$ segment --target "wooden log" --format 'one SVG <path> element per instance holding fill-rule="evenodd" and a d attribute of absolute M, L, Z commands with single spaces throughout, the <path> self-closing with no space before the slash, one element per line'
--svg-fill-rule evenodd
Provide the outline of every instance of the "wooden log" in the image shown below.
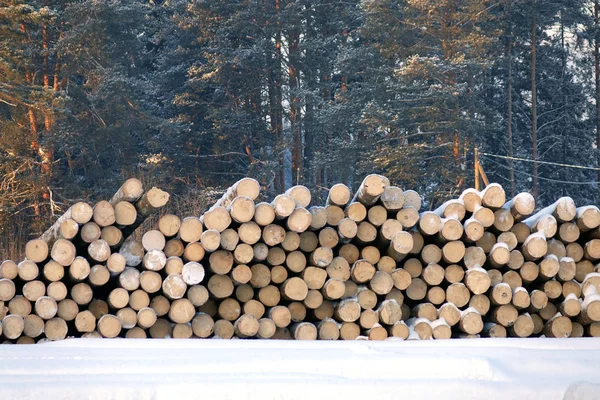
<path fill-rule="evenodd" d="M 230 215 L 232 220 L 238 223 L 243 223 L 251 221 L 254 216 L 255 208 L 253 200 L 247 197 L 243 196 L 238 196 L 226 207 Z"/>
<path fill-rule="evenodd" d="M 390 337 L 398 338 L 404 340 L 408 339 L 409 333 L 409 329 L 405 323 L 404 321 L 399 321 L 392 326 L 388 327 L 388 332 Z"/>
<path fill-rule="evenodd" d="M 75 319 L 75 326 L 78 332 L 83 333 L 89 332 L 93 332 L 96 328 L 96 318 L 90 311 L 86 310 L 78 313 Z"/>
<path fill-rule="evenodd" d="M 293 277 L 288 279 L 282 284 L 280 288 L 282 296 L 287 300 L 292 301 L 301 301 L 305 299 L 308 293 L 308 287 L 304 280 L 298 277 Z"/>
<path fill-rule="evenodd" d="M 192 337 L 193 335 L 193 331 L 191 325 L 191 323 L 186 323 L 184 324 L 176 324 L 173 326 L 172 337 L 176 339 L 187 339 Z"/>
<path fill-rule="evenodd" d="M 17 265 L 14 261 L 10 260 L 4 260 L 0 265 L 0 278 L 8 279 L 10 280 L 14 280 L 19 274 L 19 270 Z"/>
<path fill-rule="evenodd" d="M 485 293 L 489 288 L 491 284 L 491 279 L 487 273 L 483 268 L 477 267 L 466 270 L 465 280 L 464 281 L 465 285 L 472 293 L 477 295 Z"/>
<path fill-rule="evenodd" d="M 328 277 L 334 279 L 338 279 L 343 282 L 349 279 L 351 275 L 351 271 L 350 266 L 348 262 L 344 257 L 339 256 L 333 258 L 330 264 L 326 267 L 326 271 L 328 275 Z"/>
<path fill-rule="evenodd" d="M 504 190 L 499 184 L 494 183 L 490 184 L 480 193 L 482 201 L 482 205 L 489 208 L 493 209 L 497 209 L 503 206 L 506 202 L 506 198 Z"/>
<path fill-rule="evenodd" d="M 383 192 L 380 197 L 380 200 L 385 209 L 391 212 L 400 210 L 404 205 L 404 193 L 401 188 L 394 186 L 386 186 Z"/>
<path fill-rule="evenodd" d="M 283 219 L 288 217 L 293 212 L 296 207 L 296 203 L 292 197 L 286 194 L 280 194 L 274 198 L 271 204 L 274 208 L 275 214 L 276 219 Z"/>
<path fill-rule="evenodd" d="M 440 305 L 446 300 L 445 295 L 445 290 L 441 287 L 439 286 L 429 287 L 428 289 L 426 297 L 427 301 L 431 303 L 436 305 Z"/>
<path fill-rule="evenodd" d="M 455 283 L 448 286 L 446 290 L 446 300 L 451 303 L 455 304 L 459 308 L 464 307 L 469 301 L 470 297 L 470 293 L 468 288 L 462 283 Z"/>
<path fill-rule="evenodd" d="M 332 186 L 329 190 L 328 195 L 326 202 L 327 205 L 333 205 L 341 207 L 345 206 L 350 200 L 351 195 L 350 190 L 346 185 L 339 183 L 341 184 L 336 184 Z"/>
<path fill-rule="evenodd" d="M 326 224 L 332 226 L 337 226 L 341 220 L 345 218 L 345 214 L 343 209 L 337 206 L 331 205 L 325 206 L 326 216 Z M 366 209 L 365 214 L 366 216 Z"/>
<path fill-rule="evenodd" d="M 587 232 L 592 230 L 600 226 L 600 209 L 595 206 L 585 206 L 577 208 L 576 213 L 576 223 L 581 232 Z"/>
<path fill-rule="evenodd" d="M 415 208 L 411 207 L 404 207 L 396 213 L 396 218 L 402 225 L 403 229 L 409 229 L 415 226 L 418 222 L 420 217 L 418 212 Z"/>
<path fill-rule="evenodd" d="M 76 255 L 76 251 L 75 247 L 72 242 L 64 239 L 58 239 L 53 243 L 51 251 L 51 255 L 52 259 L 58 263 L 63 266 L 69 266 L 74 260 Z"/>
<path fill-rule="evenodd" d="M 366 283 L 372 279 L 376 272 L 375 266 L 366 260 L 361 259 L 356 261 L 352 266 L 350 273 L 350 276 L 353 281 L 357 283 Z"/>
<path fill-rule="evenodd" d="M 327 273 L 325 269 L 314 267 L 307 267 L 302 271 L 301 276 L 304 281 L 309 289 L 321 289 L 323 286 L 327 278 Z"/>
<path fill-rule="evenodd" d="M 405 191 L 404 192 L 404 203 L 403 207 L 405 208 L 412 207 L 416 210 L 418 211 L 421 209 L 422 201 L 421 197 L 416 191 L 412 190 L 407 190 Z"/>
<path fill-rule="evenodd" d="M 347 261 L 347 262 L 351 264 L 358 260 L 360 257 L 360 252 L 358 248 L 354 245 L 352 244 L 344 244 L 339 250 L 339 255 Z"/>
<path fill-rule="evenodd" d="M 489 323 L 484 323 L 484 327 L 482 331 L 482 336 L 484 337 L 495 338 L 506 338 L 507 336 L 507 330 L 504 326 L 491 322 L 487 322 Z"/>
<path fill-rule="evenodd" d="M 445 244 L 442 248 L 442 254 L 443 260 L 447 263 L 452 264 L 456 264 L 460 262 L 464 258 L 465 252 L 465 246 L 463 242 L 458 240 L 456 241 L 451 241 Z"/>
<path fill-rule="evenodd" d="M 464 232 L 463 236 L 463 240 L 472 243 L 477 241 L 481 239 L 484 233 L 484 227 L 482 223 L 473 217 L 466 220 L 463 224 L 463 230 Z"/>
<path fill-rule="evenodd" d="M 318 332 L 316 326 L 309 322 L 303 322 L 301 323 L 293 324 L 290 329 L 291 334 L 293 339 L 298 340 L 316 340 L 318 336 Z"/>
<path fill-rule="evenodd" d="M 16 288 L 14 282 L 9 279 L 4 278 L 0 279 L 0 301 L 4 302 L 8 302 L 13 299 L 16 293 Z"/>
<path fill-rule="evenodd" d="M 389 246 L 387 251 L 387 255 L 388 255 L 397 261 L 401 260 L 410 252 L 414 245 L 414 241 L 413 236 L 406 232 L 402 231 L 395 234 L 392 238 Z"/>
<path fill-rule="evenodd" d="M 572 331 L 572 325 L 571 320 L 567 317 L 559 313 L 558 313 L 546 322 L 544 329 L 544 333 L 547 337 L 558 338 L 565 338 L 569 337 Z"/>
<path fill-rule="evenodd" d="M 406 290 L 406 296 L 411 300 L 415 301 L 419 301 L 424 299 L 427 293 L 427 286 L 425 282 L 419 278 L 413 278 L 410 284 Z"/>
<path fill-rule="evenodd" d="M 522 252 L 525 259 L 530 260 L 535 260 L 540 258 L 544 256 L 547 252 L 548 248 L 544 234 L 540 232 L 531 234 L 527 237 L 522 246 Z"/>
<path fill-rule="evenodd" d="M 138 266 L 142 262 L 145 252 L 141 242 L 133 238 L 130 239 L 125 241 L 119 250 L 119 253 L 124 256 L 126 261 L 126 265 L 132 267 Z"/>
<path fill-rule="evenodd" d="M 576 263 L 580 261 L 583 257 L 583 247 L 578 243 L 570 243 L 565 247 L 566 253 L 566 257 L 569 257 L 573 259 Z"/>
<path fill-rule="evenodd" d="M 427 319 L 432 322 L 438 318 L 438 311 L 436 307 L 431 303 L 420 303 L 413 307 L 411 311 L 411 317 L 423 318 Z"/>
<path fill-rule="evenodd" d="M 376 307 L 378 300 L 377 294 L 365 286 L 359 286 L 357 292 L 356 297 L 362 309 L 372 309 Z"/>
<path fill-rule="evenodd" d="M 438 215 L 433 212 L 426 211 L 420 214 L 420 218 L 417 226 L 421 234 L 428 236 L 436 235 L 440 231 L 442 227 L 442 223 L 441 219 Z"/>
<path fill-rule="evenodd" d="M 318 236 L 314 232 L 306 231 L 299 235 L 300 238 L 299 249 L 300 250 L 306 253 L 310 253 L 314 251 L 318 246 Z"/>
<path fill-rule="evenodd" d="M 431 340 L 433 333 L 430 322 L 423 318 L 412 318 L 408 320 L 407 319 L 406 323 L 410 330 L 415 332 L 420 340 Z"/>
<path fill-rule="evenodd" d="M 202 215 L 200 219 L 206 229 L 210 229 L 222 232 L 227 229 L 230 225 L 232 220 L 229 212 L 226 208 L 221 206 L 215 205 Z"/>
<path fill-rule="evenodd" d="M 344 322 L 354 322 L 360 319 L 361 307 L 357 299 L 353 298 L 349 298 L 341 301 L 335 306 L 335 317 L 337 321 Z"/>
<path fill-rule="evenodd" d="M 116 220 L 115 211 L 113 205 L 108 202 L 103 200 L 98 202 L 93 209 L 93 220 L 98 226 L 103 227 L 108 226 L 114 224 Z"/>
<path fill-rule="evenodd" d="M 367 309 L 362 311 L 359 319 L 359 325 L 364 329 L 370 329 L 374 326 L 379 323 L 379 317 L 377 312 L 371 309 Z"/>
<path fill-rule="evenodd" d="M 258 298 L 262 304 L 268 307 L 273 307 L 279 304 L 281 296 L 278 287 L 272 285 L 268 285 L 259 289 L 258 294 Z"/>
<path fill-rule="evenodd" d="M 389 273 L 390 275 L 396 268 L 396 261 L 392 258 L 388 256 L 383 256 L 379 258 L 379 261 L 377 261 L 377 270 Z"/>
<path fill-rule="evenodd" d="M 600 321 L 600 296 L 597 291 L 596 287 L 590 285 L 583 290 L 584 299 L 581 304 L 581 321 L 586 324 Z"/>
<path fill-rule="evenodd" d="M 477 246 L 470 246 L 465 249 L 465 254 L 463 259 L 464 263 L 467 268 L 480 267 L 484 266 L 487 258 L 486 254 L 482 248 Z"/>
<path fill-rule="evenodd" d="M 381 175 L 373 174 L 366 176 L 357 191 L 352 201 L 356 201 L 368 206 L 375 204 L 379 198 L 383 193 L 386 187 L 390 185 L 389 179 Z"/>
<path fill-rule="evenodd" d="M 9 339 L 16 339 L 20 337 L 25 327 L 25 322 L 23 317 L 15 314 L 11 314 L 6 316 L 2 320 L 2 332 L 5 338 Z"/>
<path fill-rule="evenodd" d="M 107 261 L 111 254 L 110 245 L 105 241 L 101 239 L 96 240 L 89 244 L 87 250 L 89 258 L 94 261 L 101 263 Z"/>
<path fill-rule="evenodd" d="M 108 314 L 101 317 L 98 321 L 97 327 L 98 331 L 103 337 L 108 338 L 114 338 L 118 336 L 121 331 L 122 327 L 121 322 L 115 315 Z"/>
<path fill-rule="evenodd" d="M 66 298 L 68 294 L 68 290 L 66 286 L 63 282 L 57 281 L 59 282 L 54 282 L 50 283 L 47 287 L 47 295 L 52 298 L 57 302 L 61 301 Z"/>
<path fill-rule="evenodd" d="M 78 313 L 79 312 L 79 308 L 78 304 L 74 301 L 70 299 L 64 299 L 58 303 L 58 307 L 57 316 L 62 319 L 66 321 L 73 321 Z"/>
<path fill-rule="evenodd" d="M 421 276 L 423 280 L 427 285 L 432 286 L 436 286 L 441 284 L 444 278 L 445 273 L 444 269 L 439 265 L 435 263 L 429 263 L 423 270 Z"/>
<path fill-rule="evenodd" d="M 62 226 L 67 220 L 73 220 L 78 224 L 83 225 L 90 221 L 93 215 L 93 209 L 89 204 L 82 202 L 78 202 L 71 206 L 62 216 L 57 219 L 53 225 L 40 236 L 40 239 L 44 240 L 50 246 L 57 240 L 62 238 L 63 231 Z M 63 238 L 68 240 L 73 238 L 67 237 Z M 70 224 L 72 228 L 74 226 L 70 223 L 65 223 Z"/>
<path fill-rule="evenodd" d="M 285 193 L 292 198 L 295 202 L 297 207 L 307 208 L 311 201 L 311 195 L 310 190 L 306 187 L 302 185 L 297 185 L 288 189 Z"/>
<path fill-rule="evenodd" d="M 453 283 L 457 283 L 462 281 L 465 275 L 465 271 L 463 267 L 455 264 L 451 264 L 445 268 L 444 277 L 445 281 L 451 284 Z"/>
<path fill-rule="evenodd" d="M 469 303 L 469 307 L 475 308 L 481 315 L 487 315 L 488 311 L 489 311 L 491 306 L 491 302 L 488 296 L 484 294 L 480 294 L 476 295 L 470 297 Z"/>
<path fill-rule="evenodd" d="M 526 218 L 532 214 L 535 209 L 535 199 L 529 192 L 523 192 L 518 194 L 510 200 L 504 204 L 503 208 L 511 212 L 512 216 L 514 217 L 515 221 L 520 221 Z"/>
<path fill-rule="evenodd" d="M 502 208 L 494 211 L 494 221 L 493 226 L 496 231 L 501 232 L 507 232 L 511 229 L 514 224 L 514 218 L 510 211 Z"/>
<path fill-rule="evenodd" d="M 91 269 L 89 262 L 83 257 L 79 256 L 74 259 L 68 270 L 70 279 L 76 282 L 80 282 L 85 280 L 89 276 Z"/>
<path fill-rule="evenodd" d="M 102 236 L 102 228 L 96 223 L 91 221 L 84 225 L 83 225 L 79 231 L 79 237 L 77 241 L 84 244 L 88 244 L 93 242 L 95 240 L 99 240 Z"/>
<path fill-rule="evenodd" d="M 461 315 L 460 310 L 452 303 L 445 303 L 438 309 L 437 313 L 438 317 L 445 320 L 451 327 L 459 323 Z"/>
<path fill-rule="evenodd" d="M 166 257 L 181 257 L 184 253 L 186 247 L 182 241 L 178 239 L 174 238 L 175 239 L 168 240 L 165 244 L 164 250 L 163 251 Z M 209 232 L 214 232 L 212 231 L 206 231 Z M 219 242 L 216 246 L 218 247 Z M 205 249 L 206 251 L 206 246 Z"/>
<path fill-rule="evenodd" d="M 227 189 L 227 190 L 223 195 L 216 203 L 216 205 L 226 207 L 230 205 L 236 198 L 242 196 L 250 198 L 253 201 L 257 199 L 260 193 L 260 186 L 259 182 L 252 178 L 246 177 L 238 181 L 233 185 Z"/>
<path fill-rule="evenodd" d="M 45 321 L 38 316 L 34 314 L 30 314 L 23 319 L 24 323 L 23 330 L 22 334 L 28 337 L 33 339 L 37 338 L 42 335 L 44 331 Z M 0 325 L 0 337 L 2 334 L 1 322 Z"/>
<path fill-rule="evenodd" d="M 252 276 L 250 281 L 250 285 L 254 288 L 261 288 L 267 286 L 271 281 L 271 273 L 269 269 L 266 265 L 262 264 L 254 264 L 251 268 Z"/>
<path fill-rule="evenodd" d="M 209 279 L 207 287 L 209 291 L 215 298 L 219 299 L 223 299 L 228 297 L 233 294 L 234 288 L 232 280 L 226 275 L 214 275 Z"/>
<path fill-rule="evenodd" d="M 49 254 L 49 249 L 48 245 L 44 240 L 40 239 L 34 239 L 28 241 L 25 248 L 25 255 L 27 259 L 32 261 L 36 263 L 42 263 L 48 258 Z"/>
<path fill-rule="evenodd" d="M 182 298 L 176 300 L 172 302 L 168 315 L 170 320 L 176 323 L 186 323 L 191 322 L 195 315 L 195 308 L 193 304 L 186 298 Z"/>
<path fill-rule="evenodd" d="M 231 339 L 234 334 L 234 327 L 231 322 L 227 320 L 222 319 L 214 322 L 214 335 L 219 338 L 226 339 Z M 259 331 L 260 333 L 260 328 Z"/>
<path fill-rule="evenodd" d="M 244 314 L 239 318 L 235 321 L 234 326 L 235 335 L 241 338 L 245 338 L 252 337 L 256 336 L 260 327 L 260 324 L 258 320 L 254 315 L 248 314 Z"/>
<path fill-rule="evenodd" d="M 426 264 L 435 263 L 439 263 L 442 258 L 442 252 L 440 247 L 435 244 L 429 244 L 424 246 L 420 254 L 422 262 Z"/>
<path fill-rule="evenodd" d="M 517 309 L 513 306 L 509 304 L 505 304 L 494 308 L 492 311 L 492 320 L 497 323 L 507 328 L 513 325 L 515 321 L 516 321 L 518 317 L 518 313 Z"/>
<path fill-rule="evenodd" d="M 238 229 L 238 236 L 240 241 L 244 243 L 249 245 L 253 245 L 257 243 L 261 239 L 261 235 L 263 231 L 259 225 L 252 221 L 250 221 L 240 225 Z M 282 241 L 285 236 L 285 232 L 280 240 Z M 280 242 L 275 244 L 282 243 Z"/>
<path fill-rule="evenodd" d="M 78 283 L 71 288 L 71 298 L 79 305 L 86 305 L 90 303 L 92 299 L 93 295 L 92 288 L 88 284 L 84 283 Z"/>
<path fill-rule="evenodd" d="M 266 226 L 272 224 L 275 219 L 276 215 L 275 210 L 273 205 L 268 203 L 263 202 L 255 205 L 254 216 L 254 221 L 260 226 Z"/>
<path fill-rule="evenodd" d="M 528 309 L 531 304 L 531 299 L 530 295 L 524 287 L 521 286 L 512 288 L 513 291 L 511 303 L 519 310 Z"/>
<path fill-rule="evenodd" d="M 108 303 L 102 300 L 96 299 L 95 299 L 88 305 L 88 309 L 96 319 L 98 319 L 102 316 L 109 313 L 109 307 Z"/>
<path fill-rule="evenodd" d="M 479 334 L 483 329 L 483 321 L 480 313 L 474 307 L 470 307 L 461 312 L 459 327 L 462 332 L 472 335 Z"/>
<path fill-rule="evenodd" d="M 464 230 L 462 223 L 458 219 L 454 218 L 442 218 L 441 221 L 441 228 L 438 234 L 438 239 L 442 242 L 448 241 L 459 240 L 463 236 Z"/>
<path fill-rule="evenodd" d="M 484 228 L 488 228 L 492 226 L 495 220 L 495 216 L 493 211 L 489 208 L 481 206 L 477 206 L 472 214 L 472 218 L 480 222 Z"/>
<path fill-rule="evenodd" d="M 130 329 L 136 326 L 137 320 L 137 316 L 136 311 L 129 307 L 127 307 L 117 311 L 116 315 L 121 323 L 122 328 L 126 329 Z"/>

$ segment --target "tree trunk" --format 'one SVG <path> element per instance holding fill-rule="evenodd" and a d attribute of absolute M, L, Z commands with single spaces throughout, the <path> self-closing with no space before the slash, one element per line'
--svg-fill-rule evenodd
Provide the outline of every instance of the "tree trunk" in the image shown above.
<path fill-rule="evenodd" d="M 600 149 L 600 20 L 599 16 L 600 8 L 600 4 L 598 0 L 594 0 L 594 25 L 595 29 L 594 38 L 594 50 L 595 72 L 596 119 L 595 123 L 596 125 L 596 144 L 598 149 Z M 600 151 L 598 154 L 598 166 L 600 166 Z M 600 170 L 598 173 L 598 183 L 600 183 Z"/>
<path fill-rule="evenodd" d="M 507 98 L 507 137 L 508 157 L 514 157 L 512 130 L 512 91 L 513 87 L 512 68 L 513 68 L 512 61 L 512 43 L 513 39 L 512 34 L 512 11 L 511 6 L 512 0 L 507 0 L 508 17 L 506 18 L 508 26 L 508 44 L 507 48 L 508 66 Z M 514 166 L 513 160 L 509 158 L 508 160 L 510 185 L 511 191 L 511 197 L 514 197 L 516 189 L 515 187 Z"/>
<path fill-rule="evenodd" d="M 290 95 L 290 122 L 291 134 L 293 139 L 292 156 L 292 185 L 298 184 L 302 173 L 302 155 L 303 145 L 301 117 L 300 90 L 300 80 L 299 73 L 300 59 L 299 46 L 300 36 L 297 29 L 291 29 L 288 35 L 288 40 L 289 46 L 288 51 L 289 55 L 288 68 Z"/>
<path fill-rule="evenodd" d="M 537 144 L 537 99 L 536 76 L 536 49 L 537 43 L 536 32 L 537 28 L 536 17 L 536 7 L 535 9 L 536 0 L 532 0 L 532 27 L 531 50 L 531 84 L 532 98 L 531 102 L 532 138 L 533 177 L 532 195 L 537 199 L 539 195 L 538 182 L 538 166 L 537 159 L 538 161 Z"/>

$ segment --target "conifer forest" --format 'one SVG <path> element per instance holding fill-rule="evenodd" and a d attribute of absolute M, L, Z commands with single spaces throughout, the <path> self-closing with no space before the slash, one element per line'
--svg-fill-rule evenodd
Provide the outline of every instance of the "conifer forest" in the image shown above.
<path fill-rule="evenodd" d="M 424 210 L 435 208 L 474 184 L 474 153 L 477 148 L 480 163 L 489 181 L 502 184 L 508 197 L 525 190 L 533 194 L 539 204 L 551 204 L 557 197 L 569 195 L 578 204 L 598 204 L 600 193 L 600 0 L 102 0 L 0 0 L 0 252 L 13 259 L 26 240 L 37 237 L 74 202 L 109 198 L 125 179 L 134 176 L 173 193 L 172 205 L 198 215 L 225 188 L 246 175 L 258 180 L 266 193 L 281 193 L 297 183 L 309 187 L 315 199 L 327 197 L 327 187 L 340 182 L 356 189 L 367 173 L 383 173 L 398 186 L 416 190 L 423 195 Z"/>

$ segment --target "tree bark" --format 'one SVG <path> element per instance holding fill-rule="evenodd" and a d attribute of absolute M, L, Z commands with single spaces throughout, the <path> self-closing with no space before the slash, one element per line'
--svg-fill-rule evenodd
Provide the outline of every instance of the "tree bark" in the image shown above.
<path fill-rule="evenodd" d="M 512 53 L 512 43 L 513 39 L 512 34 L 512 8 L 511 10 L 512 0 L 507 0 L 507 6 L 508 14 L 506 18 L 507 22 L 508 43 L 507 47 L 508 67 L 507 98 L 507 135 L 508 157 L 514 157 L 512 130 L 512 95 L 513 85 L 512 70 L 513 66 Z M 515 197 L 515 190 L 514 164 L 512 159 L 508 159 L 510 185 L 511 189 L 511 197 Z"/>
<path fill-rule="evenodd" d="M 536 11 L 536 0 L 532 0 L 532 27 L 531 50 L 531 84 L 532 98 L 531 102 L 532 138 L 533 177 L 532 195 L 537 199 L 539 195 L 538 182 L 538 165 L 537 161 L 538 157 L 537 146 L 537 109 L 536 64 L 536 55 L 537 39 L 536 32 L 537 28 Z"/>

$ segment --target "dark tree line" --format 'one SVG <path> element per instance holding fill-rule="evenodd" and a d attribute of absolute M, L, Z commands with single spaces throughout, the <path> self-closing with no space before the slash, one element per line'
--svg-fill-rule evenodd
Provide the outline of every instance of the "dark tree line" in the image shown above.
<path fill-rule="evenodd" d="M 76 199 L 107 197 L 126 176 L 136 175 L 181 194 L 191 186 L 222 187 L 245 175 L 254 176 L 273 194 L 299 182 L 326 196 L 326 186 L 341 181 L 355 187 L 366 172 L 383 172 L 400 185 L 420 191 L 431 207 L 473 185 L 473 150 L 514 159 L 482 156 L 482 164 L 489 178 L 503 184 L 508 191 L 532 190 L 543 205 L 567 193 L 580 203 L 598 202 L 600 170 L 551 166 L 545 161 L 600 168 L 600 40 L 598 0 L 345 0 L 163 1 L 69 0 L 0 1 L 0 221 L 5 237 L 26 224 L 26 234 L 36 235 L 62 207 Z"/>

